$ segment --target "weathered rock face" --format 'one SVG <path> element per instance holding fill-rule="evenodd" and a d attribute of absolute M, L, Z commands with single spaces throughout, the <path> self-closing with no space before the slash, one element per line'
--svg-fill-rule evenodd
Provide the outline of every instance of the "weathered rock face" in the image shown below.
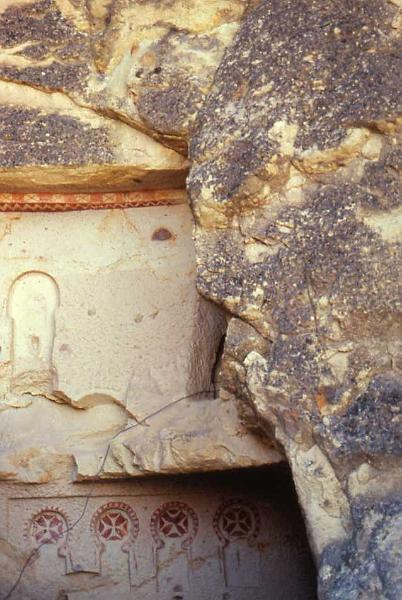
<path fill-rule="evenodd" d="M 280 441 L 288 456 L 309 527 L 311 542 L 321 569 L 321 598 L 395 598 L 402 594 L 398 553 L 401 483 L 397 473 L 401 466 L 401 349 L 400 277 L 401 273 L 399 174 L 401 165 L 398 132 L 401 60 L 398 50 L 401 17 L 395 2 L 292 2 L 262 1 L 248 13 L 217 71 L 213 87 L 199 115 L 191 147 L 192 167 L 188 184 L 197 221 L 196 236 L 200 291 L 236 316 L 229 325 L 221 375 L 222 393 L 243 403 L 244 418 Z"/>
<path fill-rule="evenodd" d="M 204 0 L 91 0 L 5 0 L 0 6 L 0 191 L 5 192 L 1 210 L 27 210 L 21 192 L 59 192 L 50 207 L 45 193 L 35 209 L 80 208 L 87 201 L 78 194 L 64 202 L 61 192 L 99 192 L 183 187 L 189 163 L 186 157 L 189 142 L 191 170 L 187 184 L 196 221 L 196 258 L 193 253 L 190 212 L 182 205 L 143 220 L 113 199 L 106 215 L 3 215 L 1 305 L 2 478 L 39 483 L 180 472 L 274 463 L 287 456 L 307 522 L 311 544 L 320 570 L 320 600 L 401 598 L 401 369 L 400 124 L 400 0 Z M 222 315 L 195 296 L 195 257 L 198 264 L 198 290 L 230 315 L 222 360 L 216 354 L 223 326 Z M 219 398 L 195 397 L 167 406 L 168 398 L 210 386 L 211 371 L 218 372 Z M 7 565 L 13 557 L 8 528 L 1 546 Z M 148 340 L 141 322 L 154 316 L 154 304 L 161 319 L 150 324 Z M 76 247 L 72 237 L 93 241 L 89 252 Z M 74 484 L 56 483 L 55 497 Z M 83 321 L 84 308 L 97 327 Z M 134 273 L 131 257 L 142 263 Z M 35 318 L 24 318 L 27 306 Z M 16 496 L 11 486 L 4 497 Z"/>
<path fill-rule="evenodd" d="M 0 191 L 107 191 L 175 187 L 183 187 L 188 168 L 185 156 L 188 132 L 212 82 L 213 75 L 227 45 L 231 42 L 245 7 L 245 1 L 208 0 L 201 9 L 199 2 L 156 2 L 152 0 L 71 2 L 67 0 L 8 0 L 0 6 Z M 165 146 L 175 147 L 179 153 Z"/>
<path fill-rule="evenodd" d="M 213 75 L 227 45 L 231 42 L 247 3 L 243 0 L 208 0 L 203 2 L 174 0 L 159 1 L 151 0 L 99 0 L 73 2 L 66 0 L 15 0 L 4 2 L 0 8 L 0 80 L 14 84 L 11 94 L 17 93 L 16 86 L 25 94 L 33 87 L 38 91 L 34 99 L 26 98 L 23 106 L 33 104 L 35 98 L 48 104 L 61 93 L 65 105 L 60 115 L 51 113 L 50 118 L 57 127 L 68 127 L 69 135 L 82 131 L 96 145 L 88 125 L 89 114 L 81 108 L 76 124 L 66 122 L 65 111 L 86 107 L 103 116 L 103 137 L 99 145 L 107 155 L 107 164 L 113 163 L 113 145 L 107 134 L 109 121 L 103 115 L 115 116 L 114 126 L 119 140 L 121 131 L 130 132 L 144 152 L 144 141 L 120 121 L 161 140 L 185 154 L 188 131 L 212 82 Z M 43 115 L 25 115 L 23 110 L 19 118 L 24 122 L 33 120 L 30 138 L 40 137 L 40 120 Z M 93 156 L 85 156 L 82 149 L 80 158 L 84 164 L 92 162 Z M 172 153 L 160 148 L 161 153 L 172 160 Z M 52 158 L 58 151 L 53 148 L 50 154 Z M 3 88 L 3 82 L 0 87 L 10 94 L 10 88 Z M 128 139 L 123 144 L 127 149 Z"/>
<path fill-rule="evenodd" d="M 214 589 L 221 596 L 230 588 L 239 600 L 247 600 L 250 592 L 265 600 L 267 579 L 276 578 L 270 589 L 271 600 L 284 585 L 288 594 L 303 600 L 313 593 L 312 577 L 302 575 L 306 568 L 312 571 L 301 520 L 286 523 L 286 515 L 275 517 L 269 504 L 260 511 L 250 500 L 249 487 L 201 492 L 196 484 L 175 482 L 171 478 L 144 486 L 139 498 L 137 485 L 115 483 L 96 487 L 97 480 L 224 470 L 283 462 L 283 455 L 271 441 L 251 434 L 238 418 L 235 405 L 214 397 L 214 366 L 226 324 L 224 314 L 197 293 L 192 215 L 183 189 L 140 192 L 83 194 L 15 193 L 0 194 L 0 416 L 0 597 L 38 600 L 112 598 L 124 600 L 131 598 L 170 600 L 181 591 L 181 598 L 207 600 Z M 284 550 L 271 552 L 270 534 Z M 285 494 L 287 508 L 292 510 L 292 500 Z M 200 522 L 200 535 L 190 552 Z M 287 566 L 279 571 L 275 565 L 283 562 Z M 244 497 L 236 500 L 238 489 Z"/>
<path fill-rule="evenodd" d="M 173 188 L 183 186 L 188 167 L 187 160 L 182 156 L 122 122 L 98 114 L 92 110 L 78 106 L 64 94 L 45 92 L 27 85 L 18 85 L 0 80 L 0 191 L 34 192 L 39 191 L 105 191 L 159 188 Z"/>

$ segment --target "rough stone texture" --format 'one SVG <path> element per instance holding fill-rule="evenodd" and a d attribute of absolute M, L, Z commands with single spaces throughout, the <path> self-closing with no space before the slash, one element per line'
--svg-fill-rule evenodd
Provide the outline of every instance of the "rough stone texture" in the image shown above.
<path fill-rule="evenodd" d="M 147 126 L 163 134 L 183 138 L 187 137 L 197 113 L 211 84 L 213 75 L 225 47 L 238 27 L 236 23 L 229 23 L 216 28 L 212 35 L 208 33 L 192 33 L 188 31 L 170 27 L 161 38 L 142 51 L 132 68 L 129 84 L 130 90 L 134 97 L 138 97 L 137 104 L 139 116 Z"/>
<path fill-rule="evenodd" d="M 401 17 L 397 2 L 365 0 L 309 1 L 263 0 L 248 12 L 231 47 L 227 50 L 214 79 L 214 85 L 199 115 L 191 146 L 192 167 L 188 184 L 197 221 L 196 236 L 199 290 L 235 316 L 228 329 L 220 378 L 222 397 L 237 399 L 244 421 L 279 441 L 287 453 L 308 525 L 311 543 L 320 567 L 320 598 L 394 598 L 401 596 L 399 503 L 402 493 L 400 477 L 396 475 L 401 466 L 401 312 L 400 181 L 401 155 L 399 141 L 401 52 L 399 43 Z"/>
<path fill-rule="evenodd" d="M 138 424 L 147 413 L 142 399 L 132 394 L 131 409 L 90 390 L 91 403 L 83 410 L 66 394 L 52 395 L 52 368 L 30 368 L 33 355 L 23 353 L 28 377 L 10 377 L 9 364 L 1 381 L 14 386 L 16 394 L 6 397 L 3 430 L 23 429 L 18 439 L 4 440 L 2 477 L 39 483 L 73 475 L 79 479 L 226 468 L 279 461 L 284 451 L 291 467 L 319 571 L 320 600 L 401 598 L 401 347 L 400 290 L 401 271 L 400 144 L 401 0 L 204 0 L 92 0 L 4 0 L 0 9 L 0 188 L 5 191 L 98 191 L 182 187 L 188 164 L 185 155 L 189 140 L 192 166 L 188 184 L 195 218 L 199 291 L 231 315 L 222 357 L 215 356 L 219 335 L 213 326 L 212 345 L 202 342 L 217 316 L 198 300 L 193 306 L 191 351 L 169 373 L 191 381 L 194 390 L 212 372 L 219 399 L 198 398 Z M 117 256 L 106 268 L 118 278 L 133 266 L 121 261 L 121 238 L 133 244 L 126 226 L 111 229 L 110 252 Z M 64 449 L 40 447 L 40 414 L 46 414 Z M 115 343 L 106 326 L 93 337 L 83 329 L 78 338 L 88 344 L 90 358 L 102 356 L 103 330 L 110 344 Z M 152 244 L 173 244 L 167 225 L 159 222 L 146 241 Z M 10 272 L 27 258 L 8 247 L 8 223 L 1 241 L 12 259 L 6 265 Z M 10 402 L 30 403 L 22 392 L 35 373 L 34 402 L 24 408 L 10 407 Z M 134 374 L 133 390 L 142 387 L 149 356 Z M 158 410 L 160 397 L 145 386 L 150 409 Z M 36 270 L 53 256 L 53 247 L 37 258 Z M 184 285 L 189 272 L 176 270 L 177 286 Z M 15 553 L 6 541 L 2 546 L 10 564 Z M 133 428 L 108 443 L 112 435 L 127 426 Z M 189 247 L 184 246 L 182 260 L 189 268 Z M 137 315 L 123 318 L 130 332 Z M 155 377 L 158 382 L 169 379 L 162 368 Z M 74 268 L 84 266 L 73 250 Z M 80 377 L 62 380 L 73 387 Z M 40 248 L 48 236 L 37 233 Z M 142 281 L 145 290 L 150 280 L 149 271 Z M 174 315 L 180 330 L 183 313 Z M 81 238 L 84 221 L 80 222 L 76 237 Z M 30 431 L 37 450 L 28 444 Z M 57 227 L 66 245 L 70 239 Z M 172 326 L 167 336 L 180 334 Z M 109 377 L 107 367 L 98 379 Z M 127 372 L 115 375 L 122 382 Z"/>
<path fill-rule="evenodd" d="M 101 114 L 109 114 L 185 153 L 188 132 L 205 95 L 211 86 L 213 75 L 227 45 L 231 42 L 247 3 L 245 0 L 172 0 L 166 1 L 144 0 L 77 0 L 7 0 L 0 8 L 0 80 L 35 88 L 47 94 L 59 92 L 81 106 L 85 106 Z"/>
<path fill-rule="evenodd" d="M 149 420 L 146 426 L 138 427 L 131 431 L 124 433 L 111 443 L 109 455 L 101 476 L 105 477 L 126 474 L 131 476 L 136 475 L 159 473 L 172 474 L 211 471 L 221 471 L 234 468 L 254 467 L 283 461 L 283 452 L 277 450 L 271 441 L 261 436 L 252 436 L 238 418 L 236 408 L 233 404 L 214 399 L 201 398 L 184 401 Z M 87 479 L 97 473 L 94 453 L 86 452 L 83 457 L 76 456 L 78 479 Z M 85 461 L 86 456 L 90 458 L 89 465 Z"/>
<path fill-rule="evenodd" d="M 401 549 L 402 533 L 402 503 L 400 498 L 390 498 L 386 501 L 375 503 L 361 502 L 354 507 L 353 514 L 354 533 L 351 540 L 344 544 L 331 546 L 326 549 L 324 556 L 324 566 L 320 582 L 320 596 L 341 600 L 345 598 L 374 600 L 378 598 L 386 598 L 392 600 L 397 600 L 400 596 L 400 588 L 402 584 L 402 579 L 400 566 L 402 558 Z"/>
<path fill-rule="evenodd" d="M 79 2 L 44 0 L 25 0 L 12 2 L 8 1 L 2 3 L 0 15 L 0 42 L 1 50 L 0 71 L 2 79 L 25 84 L 51 91 L 69 92 L 76 95 L 84 92 L 89 78 L 94 71 L 93 62 L 91 58 L 91 39 L 87 13 L 86 2 Z"/>
<path fill-rule="evenodd" d="M 63 93 L 47 93 L 27 85 L 18 85 L 0 80 L 0 191 L 34 192 L 39 191 L 103 191 L 183 187 L 189 164 L 184 157 L 124 123 L 101 115 L 89 109 L 78 106 Z"/>
<path fill-rule="evenodd" d="M 102 3 L 93 3 L 90 20 L 96 23 L 93 29 L 94 51 L 96 67 L 101 76 L 90 82 L 88 87 L 91 103 L 98 103 L 141 130 L 145 130 L 165 143 L 185 153 L 190 129 L 203 100 L 211 85 L 214 73 L 226 47 L 232 40 L 247 4 L 246 0 L 171 0 L 157 2 L 153 0 L 119 0 L 110 2 L 102 10 Z"/>

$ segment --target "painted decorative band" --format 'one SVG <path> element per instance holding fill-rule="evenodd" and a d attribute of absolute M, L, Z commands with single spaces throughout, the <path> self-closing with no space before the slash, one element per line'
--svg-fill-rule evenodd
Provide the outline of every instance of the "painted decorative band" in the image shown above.
<path fill-rule="evenodd" d="M 0 212 L 59 212 L 110 209 L 119 209 L 141 207 L 168 206 L 186 203 L 186 195 L 184 190 L 151 190 L 138 192 L 90 193 L 86 194 L 76 193 L 72 194 L 54 193 L 0 193 Z"/>

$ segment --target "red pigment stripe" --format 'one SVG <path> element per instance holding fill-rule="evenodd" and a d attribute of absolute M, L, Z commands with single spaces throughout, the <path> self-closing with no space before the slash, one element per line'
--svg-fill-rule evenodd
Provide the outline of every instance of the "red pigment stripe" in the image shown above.
<path fill-rule="evenodd" d="M 19 202 L 0 202 L 0 212 L 57 212 L 78 211 L 91 210 L 114 209 L 139 208 L 165 206 L 175 206 L 178 204 L 171 201 L 155 200 L 151 200 L 141 203 L 136 202 L 104 203 L 96 203 L 92 204 L 79 202 L 63 203 L 41 203 L 27 202 L 23 203 Z"/>
<path fill-rule="evenodd" d="M 83 193 L 67 193 L 61 194 L 49 192 L 31 193 L 18 193 L 0 194 L 0 212 L 47 212 L 106 209 L 163 206 L 172 206 L 184 202 L 185 194 L 184 190 L 150 190 L 146 192 L 135 191 L 129 192 Z"/>

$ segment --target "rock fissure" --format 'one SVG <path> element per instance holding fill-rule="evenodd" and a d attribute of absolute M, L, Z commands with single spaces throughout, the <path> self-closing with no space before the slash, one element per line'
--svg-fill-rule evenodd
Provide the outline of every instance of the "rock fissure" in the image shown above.
<path fill-rule="evenodd" d="M 401 321 L 401 184 L 400 3 L 396 0 L 273 0 L 193 3 L 176 0 L 146 0 L 87 3 L 45 0 L 8 0 L 0 13 L 0 189 L 9 194 L 106 192 L 183 187 L 191 157 L 186 186 L 194 219 L 195 257 L 191 239 L 191 215 L 186 205 L 156 208 L 152 216 L 143 209 L 111 209 L 95 217 L 92 211 L 78 221 L 72 214 L 4 217 L 4 234 L 0 240 L 0 291 L 6 300 L 0 308 L 1 372 L 0 392 L 9 402 L 2 412 L 4 438 L 0 477 L 58 486 L 56 474 L 70 472 L 73 454 L 77 481 L 224 470 L 288 461 L 318 568 L 319 600 L 395 600 L 402 595 L 400 570 L 402 437 Z M 222 509 L 226 520 L 244 512 L 250 538 L 238 547 L 217 510 L 213 524 L 219 548 L 192 558 L 193 538 L 180 539 L 180 527 L 194 536 L 199 524 L 190 498 L 153 507 L 152 490 L 140 516 L 152 520 L 154 574 L 134 583 L 141 592 L 157 582 L 160 597 L 187 597 L 191 570 L 206 569 L 212 556 L 219 558 L 222 594 L 260 575 L 250 568 L 265 542 L 258 537 L 258 511 L 248 503 Z M 88 556 L 76 560 L 80 573 L 103 573 L 97 590 L 110 596 L 109 579 L 124 599 L 121 583 L 137 578 L 135 497 L 118 503 L 91 521 L 95 564 L 87 564 Z M 133 536 L 112 556 L 104 527 L 109 518 L 116 539 L 129 529 Z M 14 492 L 0 498 L 10 513 L 23 510 Z M 179 572 L 178 561 L 186 565 L 179 583 L 172 585 L 169 569 Z M 86 242 L 91 251 L 73 247 L 67 238 Z M 64 513 L 49 509 L 55 523 L 63 523 Z M 180 542 L 175 546 L 168 534 L 173 523 Z M 66 598 L 88 598 L 70 587 Z M 45 434 L 41 428 L 42 413 L 50 419 Z M 117 432 L 104 453 L 105 437 Z M 68 323 L 75 323 L 76 337 L 70 336 Z M 26 295 L 25 280 L 37 293 Z M 86 496 L 84 513 L 95 498 Z M 36 560 L 39 573 L 45 551 Z M 76 527 L 77 540 L 86 530 Z M 66 257 L 74 269 L 64 269 Z"/>

